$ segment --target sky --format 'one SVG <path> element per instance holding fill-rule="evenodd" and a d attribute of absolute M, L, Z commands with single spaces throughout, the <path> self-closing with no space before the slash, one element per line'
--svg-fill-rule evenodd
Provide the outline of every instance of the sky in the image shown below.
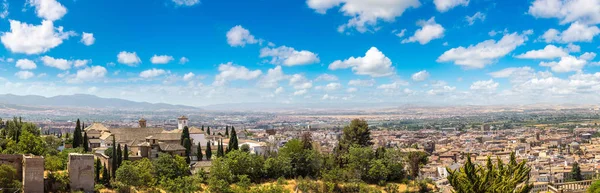
<path fill-rule="evenodd" d="M 597 104 L 600 100 L 600 57 L 595 57 L 600 49 L 600 0 L 310 0 L 59 0 L 2 0 L 0 8 L 0 94 L 55 96 L 77 94 L 90 94 L 102 97 L 197 106 L 230 103 L 338 103 L 342 104 L 363 103 L 472 105 L 500 105 L 545 103 L 564 104 Z"/>

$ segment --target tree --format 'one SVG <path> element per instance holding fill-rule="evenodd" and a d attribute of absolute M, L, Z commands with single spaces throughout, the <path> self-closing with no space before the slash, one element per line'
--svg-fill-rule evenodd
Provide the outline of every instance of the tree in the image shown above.
<path fill-rule="evenodd" d="M 184 141 L 183 145 L 185 148 L 185 156 L 186 156 L 185 158 L 187 163 L 189 164 L 191 162 L 190 158 L 191 154 L 191 146 L 192 146 L 189 138 L 185 138 Z"/>
<path fill-rule="evenodd" d="M 189 172 L 189 167 L 184 158 L 179 156 L 173 156 L 168 154 L 160 153 L 158 158 L 153 160 L 152 163 L 154 170 L 156 176 L 168 178 L 173 179 L 179 176 L 187 175 Z"/>
<path fill-rule="evenodd" d="M 121 165 L 123 160 L 122 153 L 121 145 L 119 144 L 118 144 L 116 149 L 117 155 L 116 154 L 117 158 L 117 170 Z"/>
<path fill-rule="evenodd" d="M 88 134 L 84 132 L 83 143 L 83 147 L 85 152 L 89 152 L 90 151 L 89 146 L 89 142 L 88 142 L 89 140 L 87 135 Z"/>
<path fill-rule="evenodd" d="M 204 126 L 203 124 L 201 127 L 202 132 L 203 131 L 205 131 Z"/>
<path fill-rule="evenodd" d="M 290 160 L 290 164 L 292 167 L 292 176 L 296 177 L 299 176 L 309 176 L 313 177 L 317 175 L 319 171 L 320 165 L 320 160 L 318 152 L 314 150 L 304 149 L 301 141 L 297 139 L 292 139 L 285 144 L 280 150 L 278 156 L 285 158 Z"/>
<path fill-rule="evenodd" d="M 109 183 L 111 176 L 110 178 L 110 174 L 107 169 L 106 165 L 103 164 L 102 167 L 103 167 L 102 174 L 102 182 L 106 184 L 107 183 Z"/>
<path fill-rule="evenodd" d="M 217 152 L 217 157 L 222 157 L 224 156 L 224 152 L 222 143 L 222 139 L 220 139 L 218 143 Z"/>
<path fill-rule="evenodd" d="M 113 142 L 112 144 L 113 148 L 112 155 L 111 172 L 113 179 L 115 175 L 114 175 L 118 166 L 118 161 L 117 150 L 114 148 L 118 147 L 116 145 L 115 137 L 113 134 Z"/>
<path fill-rule="evenodd" d="M 197 161 L 202 161 L 202 156 L 203 156 L 201 147 L 201 143 L 199 142 L 198 141 L 196 153 Z"/>
<path fill-rule="evenodd" d="M 81 134 L 81 129 L 80 120 L 78 119 L 77 118 L 76 125 L 73 136 L 73 148 L 76 148 L 81 146 L 82 139 Z"/>
<path fill-rule="evenodd" d="M 210 130 L 210 126 L 207 126 L 207 130 L 206 131 L 207 135 L 210 135 L 211 134 Z"/>
<path fill-rule="evenodd" d="M 266 171 L 266 176 L 270 177 L 271 178 L 276 179 L 280 177 L 290 177 L 294 174 L 292 174 L 292 170 L 291 160 L 287 157 L 281 156 L 278 156 L 274 157 L 270 157 L 265 160 L 264 169 L 265 173 Z"/>
<path fill-rule="evenodd" d="M 470 154 L 467 155 L 467 160 L 461 168 L 457 170 L 453 170 L 446 168 L 449 174 L 447 178 L 454 191 L 458 193 L 502 193 L 506 192 L 519 193 L 527 193 L 533 188 L 532 184 L 528 183 L 529 179 L 529 173 L 531 169 L 526 165 L 526 161 L 524 161 L 517 163 L 513 152 L 511 156 L 509 164 L 504 164 L 498 157 L 496 164 L 493 164 L 490 157 L 488 157 L 486 165 L 484 166 L 477 165 L 472 163 Z"/>
<path fill-rule="evenodd" d="M 231 132 L 230 139 L 228 145 L 228 151 L 235 150 L 239 150 L 238 140 L 235 128 L 232 125 L 231 127 Z"/>
<path fill-rule="evenodd" d="M 427 155 L 425 152 L 419 151 L 410 151 L 406 156 L 410 171 L 410 175 L 414 180 L 418 177 L 420 172 L 420 168 L 427 163 L 428 159 Z"/>
<path fill-rule="evenodd" d="M 180 145 L 184 146 L 184 140 L 186 139 L 190 139 L 189 129 L 186 125 L 183 129 L 181 136 L 180 143 Z"/>
<path fill-rule="evenodd" d="M 312 144 L 313 143 L 312 136 L 310 132 L 304 132 L 301 137 L 301 139 L 304 149 L 313 149 Z"/>
<path fill-rule="evenodd" d="M 57 171 L 62 170 L 64 169 L 66 164 L 65 163 L 59 156 L 46 156 L 44 159 L 44 167 L 46 170 L 53 171 Z"/>
<path fill-rule="evenodd" d="M 123 160 L 129 160 L 129 152 L 127 144 L 124 145 L 123 156 Z"/>
<path fill-rule="evenodd" d="M 264 163 L 264 160 L 262 156 L 251 154 L 237 150 L 234 150 L 227 154 L 222 161 L 228 166 L 231 172 L 235 177 L 245 175 L 249 177 L 253 181 L 257 183 L 262 175 L 262 171 Z M 235 178 L 234 181 L 238 181 Z"/>
<path fill-rule="evenodd" d="M 370 130 L 368 125 L 366 121 L 361 119 L 355 119 L 351 121 L 350 125 L 344 127 L 342 137 L 339 144 L 342 144 L 343 148 L 348 148 L 353 145 L 358 145 L 361 147 L 367 147 L 372 145 L 370 134 Z"/>
<path fill-rule="evenodd" d="M 209 160 L 210 161 L 212 156 L 212 152 L 211 148 L 210 141 L 207 141 L 206 150 L 205 152 L 207 160 Z"/>
<path fill-rule="evenodd" d="M 228 136 L 229 136 L 229 126 L 226 126 L 226 128 L 225 135 Z"/>
<path fill-rule="evenodd" d="M 250 151 L 250 146 L 248 144 L 244 144 L 240 147 L 240 151 L 249 153 Z"/>
<path fill-rule="evenodd" d="M 600 193 L 600 180 L 596 181 L 594 181 L 589 188 L 587 192 L 590 193 Z"/>
<path fill-rule="evenodd" d="M 15 168 L 9 165 L 4 164 L 0 164 L 0 187 L 14 190 L 11 192 L 13 192 L 21 187 L 21 184 L 18 178 L 17 172 Z"/>
<path fill-rule="evenodd" d="M 96 159 L 94 167 L 95 167 L 95 181 L 96 183 L 100 183 L 100 173 L 102 169 L 102 164 L 100 160 L 101 159 Z"/>
<path fill-rule="evenodd" d="M 44 155 L 45 155 L 47 149 L 45 145 L 45 141 L 41 138 L 31 133 L 27 130 L 23 130 L 23 131 L 20 137 L 20 141 L 16 144 L 18 149 L 19 153 L 25 154 Z"/>
<path fill-rule="evenodd" d="M 128 161 L 124 161 L 121 167 L 117 168 L 116 176 L 116 180 L 128 186 L 143 187 L 149 187 L 153 185 L 154 179 L 151 173 L 151 163 L 146 158 L 145 161 L 142 160 L 134 162 Z"/>
<path fill-rule="evenodd" d="M 575 181 L 579 181 L 583 180 L 583 176 L 582 176 L 580 167 L 577 161 L 572 164 L 571 174 L 572 180 Z"/>

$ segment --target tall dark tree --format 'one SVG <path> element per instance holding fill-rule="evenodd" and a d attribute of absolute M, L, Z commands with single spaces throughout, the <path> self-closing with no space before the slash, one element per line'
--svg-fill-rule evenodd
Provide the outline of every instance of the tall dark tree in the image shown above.
<path fill-rule="evenodd" d="M 232 125 L 231 127 L 231 133 L 229 143 L 227 149 L 228 147 L 228 151 L 235 150 L 239 150 L 239 147 L 238 140 L 235 128 Z"/>
<path fill-rule="evenodd" d="M 313 143 L 311 133 L 309 132 L 304 132 L 301 137 L 301 141 L 304 149 L 312 150 L 313 149 L 312 144 Z"/>
<path fill-rule="evenodd" d="M 571 174 L 573 181 L 579 181 L 583 180 L 583 177 L 581 173 L 581 169 L 577 161 L 572 164 Z"/>
<path fill-rule="evenodd" d="M 205 131 L 204 126 L 203 124 L 201 127 L 202 132 L 203 131 Z"/>
<path fill-rule="evenodd" d="M 123 160 L 129 160 L 129 154 L 128 145 L 126 144 L 124 145 L 123 156 Z"/>
<path fill-rule="evenodd" d="M 184 140 L 186 139 L 190 139 L 189 129 L 186 125 L 183 129 L 180 140 L 180 145 L 184 146 Z"/>
<path fill-rule="evenodd" d="M 206 155 L 207 160 L 211 160 L 212 153 L 210 141 L 208 141 L 206 147 L 207 145 L 205 153 Z"/>
<path fill-rule="evenodd" d="M 96 183 L 100 183 L 100 174 L 103 166 L 100 160 L 101 159 L 96 159 L 95 164 L 95 181 Z"/>
<path fill-rule="evenodd" d="M 412 178 L 415 179 L 419 176 L 420 172 L 420 168 L 428 162 L 428 157 L 426 153 L 421 151 L 412 151 L 407 153 L 407 160 L 409 165 L 410 173 L 409 173 Z"/>
<path fill-rule="evenodd" d="M 119 144 L 118 144 L 116 149 L 117 155 L 117 168 L 121 166 L 122 160 L 123 160 L 122 153 L 121 145 Z"/>
<path fill-rule="evenodd" d="M 218 143 L 217 152 L 217 157 L 222 157 L 224 156 L 224 152 L 223 148 L 222 139 L 220 139 Z"/>
<path fill-rule="evenodd" d="M 229 126 L 226 126 L 226 128 L 225 135 L 228 136 L 229 136 Z"/>
<path fill-rule="evenodd" d="M 367 147 L 372 145 L 370 134 L 370 130 L 368 125 L 366 121 L 361 119 L 355 119 L 351 121 L 350 125 L 344 127 L 342 137 L 339 143 L 344 147 L 342 148 L 347 148 L 353 145 L 357 145 L 361 147 Z"/>
<path fill-rule="evenodd" d="M 80 120 L 78 119 L 77 118 L 76 125 L 73 136 L 73 148 L 77 148 L 81 146 L 82 138 L 81 133 L 81 129 Z"/>
<path fill-rule="evenodd" d="M 189 138 L 185 138 L 184 141 L 183 146 L 185 147 L 186 161 L 188 164 L 192 161 L 190 159 L 191 153 L 191 142 Z"/>
<path fill-rule="evenodd" d="M 111 172 L 113 179 L 115 175 L 114 175 L 118 166 L 118 160 L 116 148 L 117 146 L 115 139 L 115 137 L 113 134 L 113 140 L 112 149 L 113 147 L 112 155 Z"/>
<path fill-rule="evenodd" d="M 207 126 L 207 130 L 206 131 L 207 135 L 211 135 L 210 128 L 210 126 Z"/>
<path fill-rule="evenodd" d="M 107 169 L 106 165 L 103 164 L 102 182 L 106 184 L 110 182 L 110 177 L 111 179 L 110 175 L 111 176 Z"/>
<path fill-rule="evenodd" d="M 199 142 L 198 141 L 196 153 L 197 159 L 197 161 L 202 161 L 202 156 L 203 156 L 202 154 L 201 143 Z"/>
<path fill-rule="evenodd" d="M 89 140 L 87 135 L 88 134 L 84 132 L 83 143 L 83 147 L 85 152 L 89 152 L 90 151 L 89 144 Z"/>

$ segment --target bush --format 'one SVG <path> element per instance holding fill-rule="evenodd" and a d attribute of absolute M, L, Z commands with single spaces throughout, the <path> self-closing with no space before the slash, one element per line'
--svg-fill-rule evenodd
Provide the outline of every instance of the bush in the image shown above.
<path fill-rule="evenodd" d="M 51 185 L 51 188 L 49 188 L 58 192 L 66 192 L 70 191 L 70 185 L 69 187 L 70 181 L 68 174 L 66 172 L 58 173 L 54 172 L 50 172 L 48 175 L 48 179 Z"/>

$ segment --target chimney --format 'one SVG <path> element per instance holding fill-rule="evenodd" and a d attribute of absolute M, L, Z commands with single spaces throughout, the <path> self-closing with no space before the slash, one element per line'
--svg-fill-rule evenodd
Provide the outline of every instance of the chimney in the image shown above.
<path fill-rule="evenodd" d="M 143 118 L 142 117 L 139 121 L 139 127 L 142 128 L 146 128 L 146 120 Z"/>

